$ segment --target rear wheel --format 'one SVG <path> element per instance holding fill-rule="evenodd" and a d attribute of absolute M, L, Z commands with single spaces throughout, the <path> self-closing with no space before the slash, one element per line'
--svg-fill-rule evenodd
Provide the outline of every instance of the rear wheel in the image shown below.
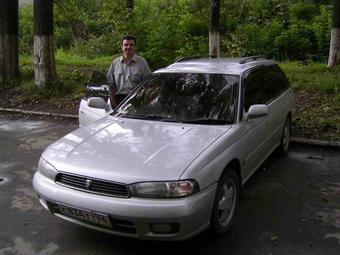
<path fill-rule="evenodd" d="M 236 172 L 232 169 L 228 169 L 223 175 L 220 180 L 217 189 L 215 197 L 214 205 L 211 217 L 211 229 L 214 233 L 219 234 L 223 234 L 227 232 L 230 228 L 232 224 L 235 217 L 238 201 L 240 190 L 240 183 L 239 178 Z"/>
<path fill-rule="evenodd" d="M 288 116 L 285 122 L 284 127 L 281 138 L 280 144 L 278 148 L 278 150 L 279 154 L 283 155 L 287 155 L 288 153 L 290 143 L 291 129 L 291 124 L 290 119 Z"/>

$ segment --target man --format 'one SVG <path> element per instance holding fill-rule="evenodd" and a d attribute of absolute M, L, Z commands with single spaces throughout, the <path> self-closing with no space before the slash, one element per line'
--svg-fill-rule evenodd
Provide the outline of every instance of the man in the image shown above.
<path fill-rule="evenodd" d="M 123 55 L 113 60 L 112 64 L 110 66 L 107 76 L 108 82 L 112 89 L 112 96 L 111 101 L 113 108 L 120 103 L 137 85 L 149 75 L 152 73 L 145 59 L 135 54 L 136 39 L 132 36 L 128 35 L 123 37 L 121 43 L 121 47 Z"/>

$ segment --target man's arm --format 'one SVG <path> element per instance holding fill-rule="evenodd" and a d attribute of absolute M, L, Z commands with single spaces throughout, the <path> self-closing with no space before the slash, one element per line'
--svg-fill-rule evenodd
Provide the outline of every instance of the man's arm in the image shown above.
<path fill-rule="evenodd" d="M 143 80 L 152 73 L 145 59 L 143 64 L 142 71 Z"/>
<path fill-rule="evenodd" d="M 114 73 L 114 66 L 112 62 L 108 71 L 107 76 L 108 85 L 110 86 L 111 93 L 110 98 L 111 106 L 113 109 L 117 106 L 115 97 L 116 91 L 116 85 Z"/>

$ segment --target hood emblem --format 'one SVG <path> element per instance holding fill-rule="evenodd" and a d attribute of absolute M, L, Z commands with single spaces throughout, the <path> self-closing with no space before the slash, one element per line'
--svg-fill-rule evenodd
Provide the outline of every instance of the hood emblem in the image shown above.
<path fill-rule="evenodd" d="M 85 184 L 87 189 L 91 189 L 90 188 L 92 184 L 92 180 L 88 179 L 86 179 Z"/>

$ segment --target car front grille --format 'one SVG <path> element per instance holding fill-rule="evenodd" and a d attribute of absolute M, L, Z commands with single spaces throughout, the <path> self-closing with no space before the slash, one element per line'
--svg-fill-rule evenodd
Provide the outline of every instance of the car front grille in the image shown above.
<path fill-rule="evenodd" d="M 72 188 L 98 194 L 111 196 L 128 198 L 130 196 L 128 186 L 124 184 L 109 181 L 101 180 L 90 177 L 75 175 L 68 174 L 64 173 L 59 173 L 56 177 L 56 183 Z"/>

